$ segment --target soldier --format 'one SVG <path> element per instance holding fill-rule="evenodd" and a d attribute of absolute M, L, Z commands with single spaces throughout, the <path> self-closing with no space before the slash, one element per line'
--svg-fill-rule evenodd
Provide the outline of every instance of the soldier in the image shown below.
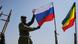
<path fill-rule="evenodd" d="M 35 27 L 37 28 L 33 27 L 34 28 L 30 27 L 28 27 L 32 24 L 33 24 L 35 17 L 34 13 L 35 11 L 36 10 L 31 11 L 33 12 L 33 16 L 31 21 L 28 23 L 26 23 L 26 18 L 28 17 L 24 16 L 21 16 L 21 23 L 19 25 L 19 32 L 20 38 L 19 36 L 18 44 L 33 44 L 31 39 L 30 38 L 29 34 L 30 36 L 29 32 L 34 31 L 40 28 L 40 26 Z"/>
<path fill-rule="evenodd" d="M 0 33 L 0 44 L 5 44 L 5 37 L 3 33 L 1 31 Z"/>

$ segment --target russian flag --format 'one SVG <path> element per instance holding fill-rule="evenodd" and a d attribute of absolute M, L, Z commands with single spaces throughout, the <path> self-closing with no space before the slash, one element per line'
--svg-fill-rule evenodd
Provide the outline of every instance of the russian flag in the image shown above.
<path fill-rule="evenodd" d="M 52 3 L 49 4 L 45 6 L 40 7 L 42 8 L 37 9 L 35 15 L 36 13 L 36 19 L 38 23 L 39 27 L 40 26 L 45 22 L 53 20 L 55 17 L 54 11 L 54 7 L 53 7 Z"/>

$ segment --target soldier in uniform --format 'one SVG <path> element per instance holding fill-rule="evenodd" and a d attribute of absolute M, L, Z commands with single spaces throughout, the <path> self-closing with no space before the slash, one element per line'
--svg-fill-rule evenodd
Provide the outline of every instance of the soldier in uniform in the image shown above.
<path fill-rule="evenodd" d="M 5 44 L 5 37 L 3 33 L 1 31 L 0 33 L 0 44 Z"/>
<path fill-rule="evenodd" d="M 29 32 L 34 31 L 40 28 L 40 26 L 34 27 L 33 28 L 29 26 L 32 24 L 33 24 L 35 17 L 34 13 L 35 11 L 36 10 L 31 11 L 33 12 L 33 16 L 31 21 L 27 23 L 26 22 L 26 18 L 28 17 L 24 16 L 21 16 L 21 23 L 19 25 L 19 32 L 20 38 L 19 36 L 18 44 L 33 44 L 31 39 L 30 36 Z"/>

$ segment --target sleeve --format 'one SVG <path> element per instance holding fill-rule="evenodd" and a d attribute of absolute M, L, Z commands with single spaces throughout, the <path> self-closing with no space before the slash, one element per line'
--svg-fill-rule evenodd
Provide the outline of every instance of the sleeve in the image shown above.
<path fill-rule="evenodd" d="M 34 31 L 38 29 L 39 28 L 31 27 L 30 27 L 26 25 L 23 26 L 28 29 L 26 30 L 28 31 L 31 32 L 29 31 Z"/>
<path fill-rule="evenodd" d="M 35 15 L 34 14 L 30 22 L 27 23 L 28 27 L 29 25 L 30 27 L 31 23 L 32 25 L 35 19 Z"/>
<path fill-rule="evenodd" d="M 39 28 L 31 27 L 27 26 L 29 25 L 20 24 L 19 27 L 20 31 L 23 31 L 28 32 L 37 30 Z"/>

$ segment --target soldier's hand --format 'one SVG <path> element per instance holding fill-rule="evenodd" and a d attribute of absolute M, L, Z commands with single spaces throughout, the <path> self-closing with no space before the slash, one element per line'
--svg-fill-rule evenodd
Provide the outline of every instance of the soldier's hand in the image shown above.
<path fill-rule="evenodd" d="M 40 26 L 37 26 L 37 29 L 40 29 Z"/>
<path fill-rule="evenodd" d="M 36 9 L 33 9 L 32 12 L 34 16 L 35 14 Z"/>

